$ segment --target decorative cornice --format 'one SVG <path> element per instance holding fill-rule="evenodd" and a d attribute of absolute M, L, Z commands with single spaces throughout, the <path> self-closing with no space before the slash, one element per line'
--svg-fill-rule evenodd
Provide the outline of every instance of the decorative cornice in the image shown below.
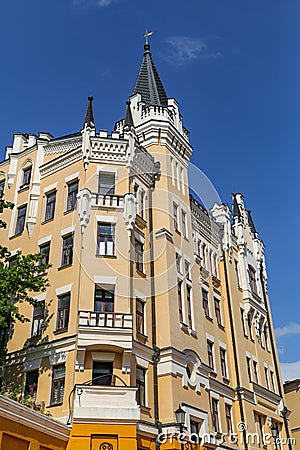
<path fill-rule="evenodd" d="M 80 146 L 82 142 L 82 137 L 81 136 L 67 140 L 63 139 L 62 141 L 50 142 L 49 144 L 45 145 L 44 150 L 45 155 L 49 155 L 53 154 L 62 153 L 68 152 Z"/>
<path fill-rule="evenodd" d="M 57 158 L 54 159 L 41 166 L 40 170 L 41 176 L 42 179 L 80 160 L 82 155 L 81 148 L 82 147 L 76 147 L 78 148 L 74 148 L 72 151 L 63 154 Z"/>
<path fill-rule="evenodd" d="M 65 425 L 52 418 L 46 416 L 16 402 L 1 395 L 0 396 L 0 417 L 5 418 L 11 422 L 21 424 L 35 430 L 48 436 L 49 435 L 64 442 L 68 441 L 70 432 L 69 428 Z"/>

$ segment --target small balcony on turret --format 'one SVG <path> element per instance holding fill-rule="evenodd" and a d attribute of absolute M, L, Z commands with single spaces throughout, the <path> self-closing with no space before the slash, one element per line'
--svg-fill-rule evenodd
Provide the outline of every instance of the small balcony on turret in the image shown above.
<path fill-rule="evenodd" d="M 110 209 L 114 209 L 118 208 L 122 209 L 124 206 L 124 195 L 110 194 L 92 193 L 91 204 L 92 207 L 97 207 L 97 208 L 101 207 Z"/>

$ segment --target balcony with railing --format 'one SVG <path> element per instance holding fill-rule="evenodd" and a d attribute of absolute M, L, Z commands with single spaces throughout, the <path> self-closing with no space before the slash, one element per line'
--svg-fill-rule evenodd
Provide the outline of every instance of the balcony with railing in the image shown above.
<path fill-rule="evenodd" d="M 132 348 L 132 341 L 133 319 L 132 314 L 126 313 L 117 313 L 119 312 L 112 313 L 92 311 L 79 311 L 79 320 L 78 324 L 79 340 L 79 345 L 86 348 L 91 345 L 100 347 L 103 346 L 110 346 L 127 350 Z"/>
<path fill-rule="evenodd" d="M 124 195 L 110 194 L 92 193 L 92 207 L 114 208 L 123 208 L 124 206 Z"/>
<path fill-rule="evenodd" d="M 81 384 L 76 384 L 70 395 L 69 404 L 72 397 L 74 398 L 73 411 L 70 411 L 69 422 L 72 418 L 73 423 L 89 420 L 94 422 L 101 421 L 116 421 L 124 423 L 136 423 L 140 418 L 140 410 L 136 400 L 136 387 L 130 387 L 119 377 L 112 374 L 100 376 Z"/>

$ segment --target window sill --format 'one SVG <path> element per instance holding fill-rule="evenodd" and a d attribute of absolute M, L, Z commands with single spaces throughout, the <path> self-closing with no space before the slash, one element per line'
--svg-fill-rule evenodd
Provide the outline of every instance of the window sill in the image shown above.
<path fill-rule="evenodd" d="M 212 323 L 213 323 L 213 318 L 212 317 L 205 314 L 205 318 Z"/>
<path fill-rule="evenodd" d="M 69 264 L 62 266 L 58 267 L 57 270 L 59 271 L 72 266 L 72 262 L 71 264 Z"/>
<path fill-rule="evenodd" d="M 218 323 L 218 327 L 224 331 L 225 329 L 225 328 L 224 324 L 220 323 Z"/>
<path fill-rule="evenodd" d="M 137 274 L 143 278 L 146 278 L 147 275 L 145 275 L 147 274 L 137 269 L 136 270 Z"/>
<path fill-rule="evenodd" d="M 17 234 L 15 234 L 9 237 L 10 241 L 11 240 L 22 235 L 24 230 L 23 231 Z"/>
<path fill-rule="evenodd" d="M 209 366 L 211 370 L 210 375 L 214 377 L 215 379 L 217 377 L 217 373 L 213 370 L 215 369 Z"/>
<path fill-rule="evenodd" d="M 63 402 L 59 402 L 61 403 L 50 404 L 45 407 L 47 408 L 51 408 L 49 407 L 53 408 L 51 407 L 62 406 L 63 404 Z"/>
<path fill-rule="evenodd" d="M 180 328 L 183 329 L 181 330 L 187 334 L 189 334 L 189 330 L 187 324 L 185 324 L 181 322 L 180 324 Z"/>
<path fill-rule="evenodd" d="M 226 376 L 223 376 L 223 381 L 225 384 L 229 384 L 230 383 L 230 379 Z"/>
<path fill-rule="evenodd" d="M 140 338 L 140 339 L 145 341 L 148 340 L 148 336 L 143 333 L 139 331 L 137 331 L 137 337 Z"/>
<path fill-rule="evenodd" d="M 19 187 L 18 193 L 20 193 L 24 191 L 29 190 L 30 185 L 28 184 L 24 185 L 23 185 Z"/>
<path fill-rule="evenodd" d="M 151 408 L 149 407 L 144 405 L 140 405 L 141 414 L 142 413 L 148 415 L 150 417 L 151 412 Z"/>
<path fill-rule="evenodd" d="M 77 209 L 75 208 L 72 209 L 64 211 L 64 213 L 62 214 L 66 215 L 70 213 L 75 211 Z"/>
<path fill-rule="evenodd" d="M 115 259 L 118 257 L 115 255 L 108 255 L 96 254 L 95 256 L 98 258 L 106 258 Z"/>
<path fill-rule="evenodd" d="M 193 330 L 195 329 L 190 329 L 190 335 L 193 337 L 197 339 L 197 331 Z"/>
<path fill-rule="evenodd" d="M 42 221 L 41 225 L 42 223 L 42 225 L 50 222 L 54 220 L 54 217 L 43 221 Z"/>
<path fill-rule="evenodd" d="M 64 327 L 64 328 L 54 330 L 53 333 L 55 335 L 61 334 L 68 331 L 68 327 Z"/>

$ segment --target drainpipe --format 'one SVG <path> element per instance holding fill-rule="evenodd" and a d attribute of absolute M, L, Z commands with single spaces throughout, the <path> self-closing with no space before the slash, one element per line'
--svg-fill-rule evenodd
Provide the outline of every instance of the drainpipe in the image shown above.
<path fill-rule="evenodd" d="M 280 397 L 281 397 L 283 402 L 284 407 L 284 396 L 281 384 L 281 380 L 279 370 L 278 364 L 276 356 L 276 347 L 274 338 L 272 325 L 271 321 L 270 310 L 267 298 L 265 284 L 263 274 L 262 262 L 260 265 L 260 279 L 262 287 L 263 297 L 266 311 L 267 315 L 267 319 L 270 337 L 270 341 L 271 345 L 273 361 L 275 369 L 276 376 L 279 393 Z M 286 413 L 283 413 L 282 415 L 287 438 L 288 438 L 288 444 L 289 450 L 292 450 L 292 445 L 290 437 L 290 433 Z"/>
<path fill-rule="evenodd" d="M 234 357 L 235 367 L 236 380 L 237 384 L 236 389 L 238 400 L 239 405 L 241 422 L 245 424 L 245 419 L 243 406 L 241 394 L 241 390 L 239 368 L 236 341 L 234 328 L 234 324 L 232 311 L 231 298 L 229 283 L 227 267 L 226 260 L 226 254 L 224 249 L 223 251 L 224 271 L 226 287 L 227 298 L 231 332 L 233 353 Z M 248 450 L 248 445 L 247 438 L 246 427 L 243 427 L 243 432 L 244 450 Z"/>
<path fill-rule="evenodd" d="M 153 230 L 153 217 L 152 200 L 153 184 L 149 190 L 149 225 L 150 247 L 150 270 L 151 292 L 151 307 L 152 329 L 152 347 L 154 351 L 153 358 L 153 384 L 154 406 L 154 413 L 155 423 L 158 429 L 158 433 L 161 433 L 161 423 L 159 420 L 159 412 L 158 389 L 158 362 L 160 355 L 160 348 L 157 347 L 157 340 L 156 317 L 156 312 L 155 289 L 155 282 L 154 275 L 155 277 L 154 262 L 154 253 Z M 160 446 L 159 442 L 156 439 L 156 449 L 159 450 Z"/>

